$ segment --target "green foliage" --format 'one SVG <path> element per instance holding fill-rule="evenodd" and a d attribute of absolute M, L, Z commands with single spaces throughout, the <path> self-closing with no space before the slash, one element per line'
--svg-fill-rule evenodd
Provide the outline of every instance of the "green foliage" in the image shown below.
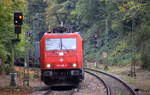
<path fill-rule="evenodd" d="M 149 5 L 148 7 L 149 2 L 142 3 L 138 1 L 133 1 L 133 0 L 125 2 L 119 2 L 121 3 L 108 1 L 102 0 L 104 1 L 94 0 L 79 0 L 77 3 L 76 8 L 72 13 L 74 14 L 79 22 L 80 27 L 80 31 L 83 32 L 83 35 L 86 40 L 85 43 L 85 53 L 86 57 L 85 58 L 92 60 L 96 60 L 95 59 L 104 61 L 109 60 L 107 61 L 111 64 L 127 64 L 131 63 L 131 59 L 133 58 L 137 60 L 139 60 L 142 52 L 145 51 L 149 52 L 148 46 L 144 44 L 148 44 L 150 38 L 149 33 L 149 19 L 148 21 L 149 13 Z M 98 48 L 94 49 L 94 42 L 91 38 L 93 34 L 97 34 L 101 36 L 97 39 L 97 44 Z M 107 52 L 108 53 L 108 57 L 107 58 L 103 58 L 102 54 L 103 52 Z M 132 21 L 135 20 L 135 24 L 133 28 L 132 24 L 133 25 Z M 107 19 L 108 20 L 107 25 L 105 19 Z M 144 45 L 144 48 L 140 48 L 143 46 Z M 124 30 L 126 28 L 129 30 Z"/>
<path fill-rule="evenodd" d="M 26 7 L 27 1 L 25 0 L 0 0 L 0 57 L 2 57 L 2 63 L 0 67 L 2 71 L 8 70 L 6 72 L 8 73 L 11 67 L 7 64 L 7 67 L 5 63 L 11 62 L 10 58 L 11 56 L 12 45 L 11 40 L 12 39 L 16 38 L 16 36 L 14 32 L 13 17 L 13 13 L 17 11 L 21 11 L 25 16 L 27 5 Z M 20 47 L 17 46 L 18 50 L 17 48 L 16 50 L 18 54 L 20 53 L 20 49 L 24 47 L 23 43 L 22 45 L 18 46 Z M 24 34 L 24 28 L 21 29 L 23 29 L 22 33 Z"/>
<path fill-rule="evenodd" d="M 34 31 L 36 35 L 40 32 L 45 32 L 52 29 L 52 28 L 60 25 L 56 17 L 56 13 L 66 13 L 66 18 L 63 14 L 59 14 L 59 16 L 65 25 L 74 25 L 75 31 L 79 31 L 83 37 L 85 42 L 84 44 L 85 52 L 85 58 L 92 61 L 96 60 L 101 61 L 107 62 L 114 65 L 127 64 L 131 63 L 131 59 L 141 60 L 143 64 L 142 66 L 147 69 L 147 66 L 149 69 L 149 61 L 147 57 L 150 53 L 150 48 L 149 44 L 150 40 L 150 22 L 149 18 L 150 14 L 150 9 L 149 2 L 145 0 L 129 0 L 125 2 L 118 2 L 114 0 L 113 1 L 109 0 L 28 0 L 28 6 L 26 0 L 1 0 L 0 3 L 0 43 L 0 54 L 3 58 L 3 61 L 7 61 L 7 56 L 11 56 L 11 41 L 6 38 L 14 38 L 13 27 L 13 20 L 12 16 L 14 11 L 20 11 L 27 12 L 27 7 L 28 7 L 28 15 L 30 23 L 29 22 L 30 29 Z M 16 47 L 16 55 L 20 56 L 24 56 L 25 46 L 25 42 L 26 41 L 22 40 Z M 99 35 L 96 41 L 97 41 L 96 46 L 93 38 L 92 38 L 95 34 Z M 23 33 L 28 30 L 28 26 L 24 24 L 23 29 Z M 32 4 L 40 4 L 45 5 L 42 7 L 32 6 Z M 107 59 L 102 56 L 103 52 L 107 52 Z M 21 38 L 24 39 L 25 35 L 21 33 Z M 40 23 L 35 25 L 35 21 Z M 34 20 L 38 17 L 41 19 Z"/>
<path fill-rule="evenodd" d="M 13 67 L 12 68 L 9 64 L 5 64 L 3 68 L 4 68 L 5 75 L 6 73 L 7 75 L 11 73 L 9 72 L 12 72 L 14 70 Z"/>
<path fill-rule="evenodd" d="M 0 66 L 0 74 L 8 74 L 6 75 L 10 74 L 11 71 L 12 73 L 13 69 L 9 64 L 3 64 L 1 65 Z"/>
<path fill-rule="evenodd" d="M 150 66 L 149 68 L 150 64 L 150 56 L 146 54 L 144 54 L 141 56 L 142 66 L 143 68 L 149 70 L 150 70 Z"/>
<path fill-rule="evenodd" d="M 127 20 L 131 19 L 135 18 L 135 17 L 143 14 L 144 10 L 144 4 L 141 3 L 137 1 L 131 1 L 133 0 L 126 2 L 128 3 L 123 3 L 119 6 L 120 12 L 124 14 L 123 20 L 129 19 Z"/>
<path fill-rule="evenodd" d="M 81 19 L 81 22 L 85 24 L 90 24 L 90 25 L 94 23 L 98 18 L 99 20 L 100 14 L 99 15 L 100 10 L 99 9 L 100 5 L 98 0 L 79 0 L 76 7 L 76 10 L 80 19 Z"/>
<path fill-rule="evenodd" d="M 0 75 L 4 73 L 4 70 L 3 65 L 0 65 Z"/>

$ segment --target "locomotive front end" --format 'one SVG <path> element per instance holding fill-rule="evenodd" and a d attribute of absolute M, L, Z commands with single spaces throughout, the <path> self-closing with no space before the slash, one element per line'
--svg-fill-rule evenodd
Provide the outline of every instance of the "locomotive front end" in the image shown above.
<path fill-rule="evenodd" d="M 41 65 L 41 78 L 46 84 L 51 85 L 56 85 L 69 84 L 69 85 L 73 84 L 77 84 L 83 80 L 83 60 L 82 39 L 79 34 L 75 33 L 71 33 L 59 34 L 60 33 L 48 34 L 49 33 L 45 34 L 41 40 L 40 47 L 41 53 L 40 57 Z"/>

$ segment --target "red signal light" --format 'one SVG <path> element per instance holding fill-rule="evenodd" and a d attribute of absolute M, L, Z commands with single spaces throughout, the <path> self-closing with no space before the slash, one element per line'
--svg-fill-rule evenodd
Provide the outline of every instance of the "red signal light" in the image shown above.
<path fill-rule="evenodd" d="M 14 12 L 14 24 L 17 25 L 22 25 L 23 23 L 23 13 L 21 12 Z"/>
<path fill-rule="evenodd" d="M 19 16 L 19 19 L 23 19 L 23 16 Z"/>

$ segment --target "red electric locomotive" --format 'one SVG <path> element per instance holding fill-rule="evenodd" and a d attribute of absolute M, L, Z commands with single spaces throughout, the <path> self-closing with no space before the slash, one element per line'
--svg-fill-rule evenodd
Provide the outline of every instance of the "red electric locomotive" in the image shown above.
<path fill-rule="evenodd" d="M 82 81 L 84 76 L 83 65 L 83 41 L 81 37 L 78 33 L 45 33 L 43 37 L 41 38 L 40 43 L 40 57 L 41 75 L 41 79 L 45 84 L 53 86 L 62 85 L 75 85 Z"/>

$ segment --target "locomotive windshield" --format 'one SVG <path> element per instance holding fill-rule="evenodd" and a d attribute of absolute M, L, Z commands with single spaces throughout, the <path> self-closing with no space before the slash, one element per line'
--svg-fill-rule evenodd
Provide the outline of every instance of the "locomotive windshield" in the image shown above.
<path fill-rule="evenodd" d="M 46 50 L 63 50 L 61 49 L 66 50 L 70 49 L 69 50 L 71 49 L 72 50 L 76 49 L 76 38 L 54 38 L 52 39 L 46 39 Z"/>

